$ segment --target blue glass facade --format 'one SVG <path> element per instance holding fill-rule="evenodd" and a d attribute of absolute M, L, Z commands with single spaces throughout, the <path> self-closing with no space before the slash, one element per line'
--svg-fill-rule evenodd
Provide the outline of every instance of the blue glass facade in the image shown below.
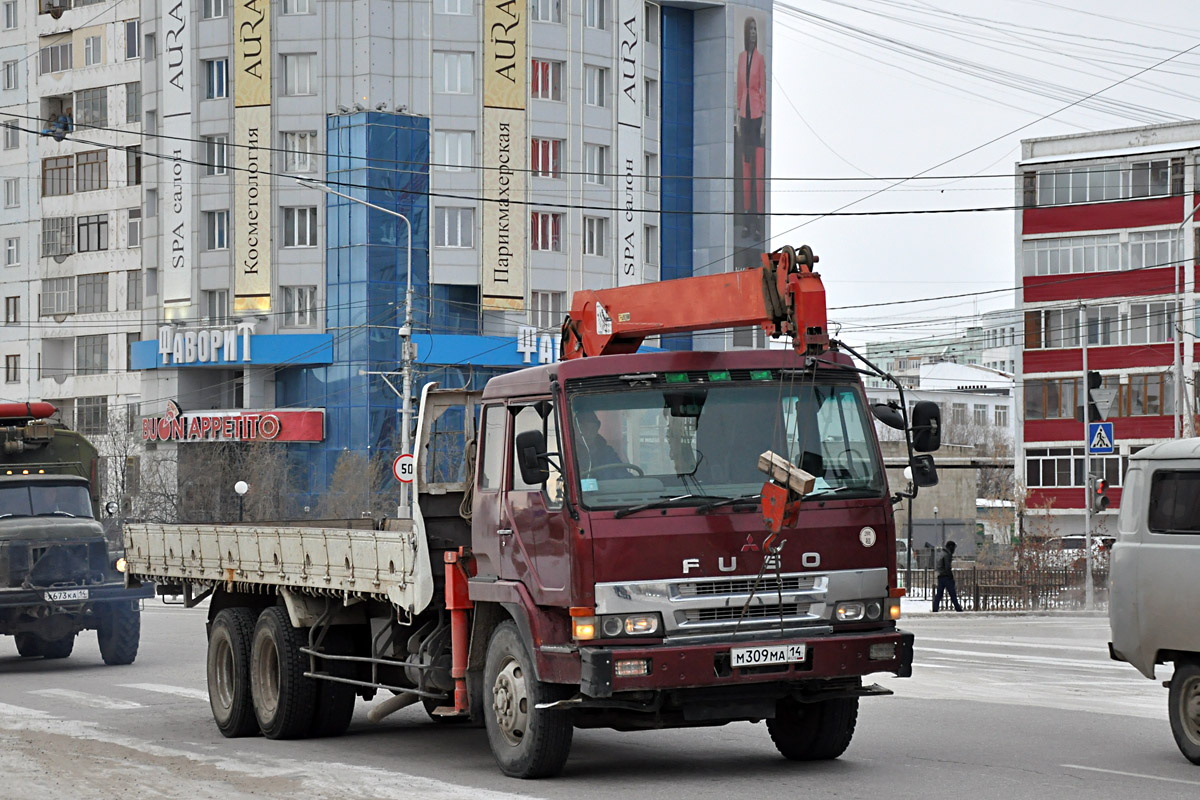
<path fill-rule="evenodd" d="M 355 451 L 372 458 L 399 452 L 400 399 L 380 376 L 360 373 L 397 371 L 401 358 L 398 328 L 403 320 L 410 243 L 415 329 L 429 329 L 429 119 L 376 111 L 328 118 L 326 180 L 330 188 L 404 215 L 411 223 L 411 244 L 405 222 L 390 214 L 335 195 L 326 195 L 326 330 L 332 337 L 332 366 L 284 369 L 276 377 L 277 406 L 326 408 L 326 439 L 322 443 L 288 446 L 298 504 L 316 506 L 343 451 Z"/>
<path fill-rule="evenodd" d="M 668 280 L 693 276 L 693 212 L 694 138 L 694 15 L 692 10 L 663 6 L 662 11 L 662 85 L 661 169 L 663 177 L 661 184 L 661 244 L 660 248 L 661 280 Z M 691 349 L 691 335 L 663 337 L 662 346 L 667 349 L 682 350 Z"/>

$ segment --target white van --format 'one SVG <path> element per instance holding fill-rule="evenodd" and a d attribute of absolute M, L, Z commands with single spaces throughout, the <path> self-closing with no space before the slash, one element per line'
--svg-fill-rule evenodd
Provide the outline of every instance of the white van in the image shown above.
<path fill-rule="evenodd" d="M 1171 727 L 1180 751 L 1192 762 L 1200 765 L 1200 438 L 1164 442 L 1131 455 L 1121 498 L 1117 540 L 1110 557 L 1110 656 L 1129 663 L 1153 680 L 1156 665 L 1173 661 L 1175 672 L 1169 684 L 1168 710 Z"/>

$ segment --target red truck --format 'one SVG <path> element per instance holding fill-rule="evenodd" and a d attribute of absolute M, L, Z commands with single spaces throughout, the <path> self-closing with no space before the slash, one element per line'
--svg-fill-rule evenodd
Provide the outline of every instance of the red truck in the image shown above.
<path fill-rule="evenodd" d="M 910 452 L 937 449 L 939 418 L 934 404 L 868 408 L 860 369 L 826 338 L 824 293 L 810 250 L 784 248 L 755 270 L 577 294 L 564 330 L 563 361 L 492 378 L 482 394 L 424 390 L 418 422 L 418 490 L 411 520 L 394 520 L 382 531 L 176 526 L 126 526 L 129 580 L 209 604 L 209 690 L 213 713 L 223 734 L 287 738 L 338 734 L 349 724 L 356 698 L 392 693 L 367 715 L 374 720 L 417 701 L 435 718 L 483 722 L 498 766 L 506 775 L 527 778 L 555 775 L 567 762 L 574 728 L 650 729 L 764 721 L 779 752 L 791 760 L 836 759 L 852 741 L 860 697 L 891 692 L 862 680 L 871 673 L 911 674 L 913 636 L 897 628 L 902 590 L 897 584 L 893 503 L 906 493 L 890 495 L 871 416 L 905 431 L 917 486 L 937 482 L 931 457 Z M 637 352 L 647 335 L 758 325 L 793 340 L 788 349 L 716 352 Z"/>

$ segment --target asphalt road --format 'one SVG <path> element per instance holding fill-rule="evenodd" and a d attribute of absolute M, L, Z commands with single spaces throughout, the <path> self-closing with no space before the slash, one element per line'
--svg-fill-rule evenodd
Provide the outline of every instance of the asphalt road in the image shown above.
<path fill-rule="evenodd" d="M 20 660 L 10 637 L 0 638 L 0 798 L 304 798 L 506 798 L 521 796 L 586 800 L 617 797 L 698 800 L 702 798 L 1005 798 L 1196 798 L 1200 792 L 1200 770 L 1181 758 L 1166 722 L 1166 689 L 1106 657 L 1107 621 L 1102 616 L 980 617 L 958 613 L 908 618 L 903 625 L 917 634 L 917 665 L 913 679 L 880 678 L 896 696 L 863 700 L 855 739 L 845 756 L 834 762 L 795 765 L 777 756 L 763 725 L 739 724 L 713 729 L 636 733 L 580 731 L 563 777 L 539 782 L 509 780 L 496 772 L 482 730 L 434 724 L 412 707 L 376 725 L 365 720 L 368 704 L 360 702 L 349 734 L 338 739 L 285 742 L 222 739 L 212 722 L 204 690 L 204 611 L 147 605 L 141 655 L 130 667 L 104 667 L 93 634 L 82 634 L 69 661 Z"/>

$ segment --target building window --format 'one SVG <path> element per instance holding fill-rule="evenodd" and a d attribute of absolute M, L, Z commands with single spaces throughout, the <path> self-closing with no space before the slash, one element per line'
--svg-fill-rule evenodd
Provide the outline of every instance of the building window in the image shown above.
<path fill-rule="evenodd" d="M 471 53 L 449 52 L 433 52 L 433 70 L 434 92 L 445 94 L 471 94 L 474 88 L 473 79 L 473 59 Z"/>
<path fill-rule="evenodd" d="M 317 134 L 314 130 L 307 132 L 289 132 L 283 134 L 283 144 L 285 152 L 285 171 L 291 173 L 307 173 L 315 170 L 315 159 Z"/>
<path fill-rule="evenodd" d="M 644 116 L 648 119 L 657 119 L 660 103 L 659 96 L 658 81 L 653 79 L 645 79 L 645 85 L 644 108 Z"/>
<path fill-rule="evenodd" d="M 141 86 L 140 82 L 131 82 L 126 84 L 126 122 L 130 124 L 135 124 L 140 122 L 142 110 L 141 95 Z"/>
<path fill-rule="evenodd" d="M 227 0 L 204 0 L 203 4 L 202 15 L 202 19 L 212 19 L 225 17 L 227 13 Z"/>
<path fill-rule="evenodd" d="M 1025 420 L 1054 419 L 1075 419 L 1077 406 L 1076 400 L 1079 381 L 1076 377 L 1063 379 L 1042 379 L 1025 381 Z"/>
<path fill-rule="evenodd" d="M 76 156 L 76 192 L 84 192 L 108 189 L 107 157 L 108 149 L 102 149 L 80 153 Z"/>
<path fill-rule="evenodd" d="M 605 255 L 605 246 L 607 222 L 607 218 L 584 216 L 583 221 L 584 234 L 583 239 L 583 255 L 601 256 Z"/>
<path fill-rule="evenodd" d="M 473 164 L 473 132 L 467 131 L 436 131 L 434 135 L 434 154 L 437 161 L 436 168 L 442 171 L 462 171 Z"/>
<path fill-rule="evenodd" d="M 3 149 L 8 150 L 17 149 L 20 145 L 20 131 L 15 120 L 10 120 L 3 123 L 3 140 Z"/>
<path fill-rule="evenodd" d="M 51 44 L 42 47 L 39 52 L 40 74 L 48 74 L 60 72 L 72 69 L 73 65 L 73 51 L 72 44 L 70 41 Z"/>
<path fill-rule="evenodd" d="M 557 23 L 561 21 L 561 9 L 560 0 L 530 0 L 530 16 L 533 21 Z"/>
<path fill-rule="evenodd" d="M 139 208 L 128 210 L 127 248 L 140 248 L 141 244 L 142 214 L 142 210 Z"/>
<path fill-rule="evenodd" d="M 1134 162 L 1127 165 L 1119 163 L 1095 164 L 1065 168 L 1041 170 L 1035 173 L 1027 173 L 1026 182 L 1027 203 L 1035 190 L 1037 206 L 1044 206 L 1074 203 L 1086 203 L 1177 194 L 1182 193 L 1183 159 L 1159 159 Z M 1036 189 L 1031 182 L 1036 180 Z"/>
<path fill-rule="evenodd" d="M 1088 306 L 1087 311 L 1087 329 L 1088 345 L 1108 346 L 1121 344 L 1121 322 L 1118 305 L 1114 304 L 1099 306 Z M 1027 343 L 1026 348 L 1032 347 Z"/>
<path fill-rule="evenodd" d="M 951 407 L 951 423 L 955 425 L 967 425 L 967 405 L 964 403 L 953 403 Z"/>
<path fill-rule="evenodd" d="M 644 243 L 643 247 L 645 254 L 645 260 L 647 264 L 656 265 L 659 263 L 659 242 L 657 226 L 649 225 L 644 226 Z"/>
<path fill-rule="evenodd" d="M 15 29 L 18 25 L 19 18 L 18 15 L 18 0 L 6 0 L 3 4 L 3 29 L 8 30 Z"/>
<path fill-rule="evenodd" d="M 204 212 L 205 234 L 205 250 L 223 250 L 228 248 L 228 236 L 229 214 L 228 209 L 216 211 Z"/>
<path fill-rule="evenodd" d="M 141 340 L 140 333 L 126 333 L 126 359 L 125 364 L 127 370 L 132 370 L 132 346 Z M 127 418 L 131 431 L 136 423 L 138 416 L 137 410 L 138 404 L 132 402 L 129 406 L 128 416 Z"/>
<path fill-rule="evenodd" d="M 317 247 L 317 211 L 316 207 L 283 208 L 284 242 L 283 247 Z"/>
<path fill-rule="evenodd" d="M 562 100 L 561 89 L 563 62 L 533 58 L 531 62 L 531 97 L 535 99 L 558 101 Z"/>
<path fill-rule="evenodd" d="M 1025 451 L 1026 485 L 1032 488 L 1078 487 L 1085 485 L 1083 448 L 1062 448 L 1029 449 Z M 1112 486 L 1120 486 L 1122 482 L 1122 456 L 1091 455 L 1091 468 L 1093 473 L 1102 477 Z"/>
<path fill-rule="evenodd" d="M 70 277 L 64 278 L 46 279 L 42 280 L 42 289 L 40 297 L 41 316 L 51 316 L 74 313 L 75 307 L 75 279 Z"/>
<path fill-rule="evenodd" d="M 228 59 L 223 59 L 203 60 L 205 80 L 205 99 L 221 99 L 228 97 Z"/>
<path fill-rule="evenodd" d="M 107 87 L 94 88 L 75 92 L 74 124 L 87 126 L 106 127 L 108 123 L 107 110 Z"/>
<path fill-rule="evenodd" d="M 85 435 L 100 435 L 107 432 L 108 421 L 107 417 L 108 405 L 107 397 L 102 396 L 98 397 L 78 397 L 75 402 L 75 427 L 78 432 Z M 105 356 L 105 371 L 107 368 L 107 360 Z M 80 337 L 84 338 L 97 338 L 95 337 Z"/>
<path fill-rule="evenodd" d="M 312 286 L 283 286 L 284 312 L 283 325 L 288 326 L 310 326 L 316 324 L 317 320 L 316 287 Z"/>
<path fill-rule="evenodd" d="M 124 22 L 125 38 L 125 56 L 126 60 L 139 59 L 142 53 L 141 48 L 140 20 L 135 19 Z"/>
<path fill-rule="evenodd" d="M 563 141 L 558 139 L 531 138 L 531 171 L 534 177 L 552 178 L 556 179 L 560 177 L 560 157 Z"/>
<path fill-rule="evenodd" d="M 77 252 L 103 251 L 108 249 L 108 214 L 99 214 L 78 217 L 77 224 Z"/>
<path fill-rule="evenodd" d="M 644 173 L 645 177 L 644 182 L 645 190 L 650 193 L 657 193 L 660 187 L 659 174 L 659 162 L 658 155 L 653 153 L 644 153 Z"/>
<path fill-rule="evenodd" d="M 585 66 L 584 71 L 584 101 L 588 106 L 603 107 L 607 105 L 606 91 L 607 85 L 607 69 L 601 67 Z"/>
<path fill-rule="evenodd" d="M 43 159 L 42 164 L 42 197 L 64 196 L 72 192 L 74 161 L 69 155 Z"/>
<path fill-rule="evenodd" d="M 206 325 L 222 325 L 229 322 L 229 290 L 211 290 L 203 292 L 203 306 Z"/>
<path fill-rule="evenodd" d="M 310 14 L 310 4 L 309 0 L 284 0 L 283 5 L 283 14 L 287 15 Z"/>
<path fill-rule="evenodd" d="M 20 355 L 6 355 L 5 359 L 6 365 L 6 383 L 19 383 L 21 379 L 20 376 Z"/>
<path fill-rule="evenodd" d="M 545 331 L 557 330 L 563 322 L 565 292 L 532 291 L 531 296 L 531 324 L 540 330 Z"/>
<path fill-rule="evenodd" d="M 126 300 L 126 310 L 131 311 L 141 310 L 143 305 L 143 276 L 141 270 L 132 270 L 127 273 Z"/>
<path fill-rule="evenodd" d="M 994 407 L 994 424 L 998 427 L 1007 427 L 1009 423 L 1008 418 L 1008 407 L 1003 405 L 998 405 Z"/>
<path fill-rule="evenodd" d="M 602 185 L 606 184 L 606 174 L 608 166 L 607 147 L 602 145 L 590 144 L 584 144 L 584 181 L 589 184 Z"/>
<path fill-rule="evenodd" d="M 101 65 L 103 57 L 101 36 L 97 35 L 95 36 L 88 36 L 84 40 L 85 66 Z"/>
<path fill-rule="evenodd" d="M 435 211 L 435 246 L 447 248 L 473 248 L 474 218 L 474 209 L 469 207 L 438 207 Z"/>
<path fill-rule="evenodd" d="M 227 142 L 229 138 L 225 135 L 202 136 L 204 147 L 205 174 L 208 176 L 223 175 L 227 174 L 227 153 L 228 149 Z"/>
<path fill-rule="evenodd" d="M 1129 376 L 1129 383 L 1120 387 L 1121 392 L 1124 396 L 1118 398 L 1122 414 L 1128 416 L 1156 416 L 1174 413 L 1174 382 L 1172 373 L 1160 373 L 1156 374 L 1135 374 Z"/>
<path fill-rule="evenodd" d="M 126 185 L 131 186 L 140 185 L 142 182 L 142 159 L 143 155 L 141 146 L 131 146 L 126 148 Z"/>
<path fill-rule="evenodd" d="M 5 303 L 5 325 L 12 325 L 20 323 L 20 296 L 11 296 L 6 298 Z"/>
<path fill-rule="evenodd" d="M 20 241 L 19 237 L 9 237 L 5 239 L 5 266 L 12 267 L 20 265 Z"/>
<path fill-rule="evenodd" d="M 1182 238 L 1179 231 L 1175 229 L 1144 232 L 1129 232 L 1127 268 L 1134 269 L 1173 266 L 1177 258 L 1182 260 Z"/>
<path fill-rule="evenodd" d="M 6 178 L 4 181 L 4 208 L 16 208 L 20 206 L 20 178 Z"/>
<path fill-rule="evenodd" d="M 605 0 L 585 0 L 584 5 L 584 27 L 600 30 L 606 29 Z"/>
<path fill-rule="evenodd" d="M 5 90 L 14 90 L 19 88 L 19 69 L 18 71 L 19 61 L 12 60 L 3 63 L 3 79 L 2 88 Z"/>
<path fill-rule="evenodd" d="M 108 273 L 103 273 L 82 275 L 77 278 L 77 312 L 81 314 L 88 313 L 103 313 L 108 311 Z"/>
<path fill-rule="evenodd" d="M 54 217 L 43 219 L 42 234 L 42 257 L 69 255 L 75 252 L 75 219 L 71 217 Z"/>
<path fill-rule="evenodd" d="M 973 424 L 980 427 L 987 426 L 989 418 L 988 412 L 988 408 L 986 404 L 973 404 Z"/>
<path fill-rule="evenodd" d="M 435 0 L 434 6 L 434 10 L 436 14 L 457 15 L 469 15 L 472 11 L 472 0 Z"/>
<path fill-rule="evenodd" d="M 561 232 L 562 214 L 557 213 L 533 211 L 531 215 L 530 249 L 536 251 L 544 251 L 561 252 Z"/>
<path fill-rule="evenodd" d="M 1079 347 L 1079 310 L 1075 308 L 1038 310 L 1026 312 L 1026 349 Z"/>
<path fill-rule="evenodd" d="M 1173 340 L 1174 320 L 1174 304 L 1170 302 L 1153 302 L 1149 303 L 1131 303 L 1129 307 L 1129 344 L 1143 344 L 1168 342 Z"/>
<path fill-rule="evenodd" d="M 283 56 L 285 81 L 285 94 L 289 96 L 312 95 L 312 66 L 313 56 L 309 54 L 290 54 Z"/>

